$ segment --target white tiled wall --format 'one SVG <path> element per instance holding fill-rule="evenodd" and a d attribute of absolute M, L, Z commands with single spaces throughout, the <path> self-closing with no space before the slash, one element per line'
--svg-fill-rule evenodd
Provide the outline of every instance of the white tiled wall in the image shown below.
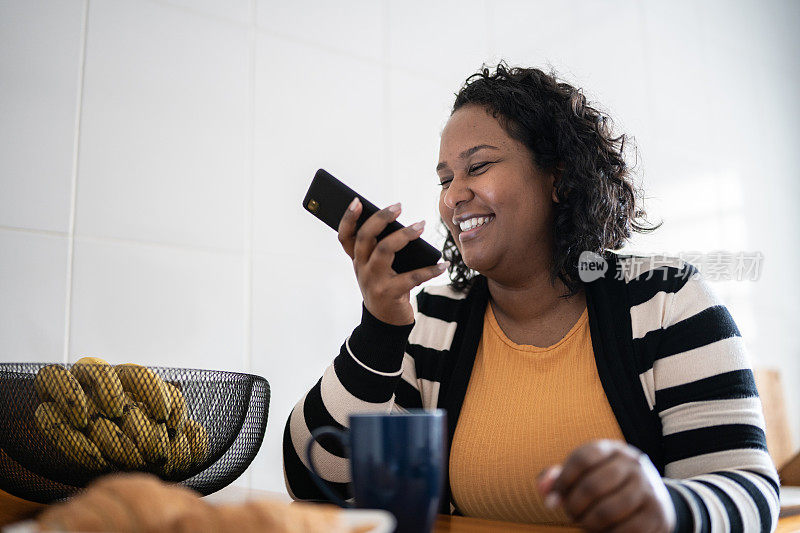
<path fill-rule="evenodd" d="M 144 364 L 197 368 L 209 368 L 242 371 L 249 367 L 249 361 L 244 356 L 243 254 L 124 241 L 112 241 L 78 236 L 75 241 L 69 352 L 70 360 L 86 354 L 107 355 L 118 361 L 140 361 Z"/>
<path fill-rule="evenodd" d="M 245 220 L 242 208 L 248 165 L 247 161 L 249 58 L 248 34 L 245 29 L 202 15 L 151 2 L 104 1 L 90 2 L 81 118 L 76 227 L 77 234 L 153 242 L 241 250 Z"/>
<path fill-rule="evenodd" d="M 44 360 L 59 360 L 63 358 L 65 333 L 65 310 L 67 275 L 67 238 L 63 236 L 0 229 L 0 360 L 33 362 Z"/>
<path fill-rule="evenodd" d="M 383 138 L 385 111 L 383 105 L 381 67 L 376 61 L 341 54 L 319 46 L 259 33 L 257 37 L 254 84 L 256 97 L 255 122 L 253 247 L 260 252 L 286 253 L 329 258 L 338 244 L 337 239 L 300 207 L 311 178 L 318 168 L 324 167 L 336 176 L 346 176 L 352 187 L 378 202 L 387 202 L 389 182 L 381 177 L 386 173 Z"/>
<path fill-rule="evenodd" d="M 0 352 L 2 360 L 72 360 L 88 353 L 119 361 L 255 372 L 269 379 L 273 392 L 266 440 L 250 471 L 236 483 L 283 491 L 280 449 L 283 426 L 290 409 L 320 375 L 360 317 L 360 297 L 350 264 L 332 232 L 301 210 L 300 203 L 314 170 L 324 166 L 380 205 L 403 200 L 402 222 L 429 221 L 424 237 L 439 244 L 436 175 L 438 139 L 459 84 L 483 63 L 505 58 L 511 63 L 554 68 L 578 85 L 639 142 L 639 168 L 652 220 L 666 222 L 655 234 L 635 239 L 633 248 L 652 252 L 726 249 L 763 252 L 765 258 L 760 281 L 718 284 L 758 364 L 782 368 L 787 384 L 800 378 L 800 340 L 792 334 L 798 314 L 797 240 L 800 159 L 798 131 L 800 72 L 796 58 L 800 4 L 790 1 L 684 1 L 665 3 L 632 0 L 547 2 L 514 0 L 418 1 L 369 0 L 280 2 L 264 0 L 0 0 Z M 800 388 L 787 387 L 791 413 L 800 408 Z"/>
<path fill-rule="evenodd" d="M 255 1 L 257 7 L 256 22 L 258 29 L 268 34 L 296 42 L 312 44 L 319 48 L 349 56 L 380 61 L 384 55 L 384 2 L 370 0 L 349 0 L 345 3 L 314 0 L 296 0 L 291 2 L 265 1 Z M 331 69 L 337 69 L 336 64 L 326 66 Z M 319 63 L 318 67 L 325 67 Z M 347 67 L 342 65 L 343 71 Z"/>
<path fill-rule="evenodd" d="M 409 0 L 402 2 L 390 1 L 386 2 L 388 22 L 386 27 L 387 59 L 392 66 L 428 77 L 441 83 L 447 93 L 454 93 L 466 75 L 474 71 L 486 60 L 487 44 L 487 0 Z"/>
<path fill-rule="evenodd" d="M 338 351 L 345 338 L 360 320 L 361 300 L 346 256 L 332 253 L 327 258 L 280 253 L 258 253 L 254 255 L 253 297 L 252 372 L 268 378 L 271 388 L 270 420 L 265 441 L 253 467 L 253 482 L 255 486 L 277 489 L 281 485 L 275 481 L 283 479 L 281 456 L 283 428 L 292 407 L 316 382 Z"/>
<path fill-rule="evenodd" d="M 0 224 L 5 226 L 67 232 L 70 224 L 70 200 L 75 152 L 76 121 L 82 41 L 84 34 L 84 5 L 80 2 L 66 2 L 54 0 L 38 0 L 29 2 L 0 2 L 0 131 Z"/>

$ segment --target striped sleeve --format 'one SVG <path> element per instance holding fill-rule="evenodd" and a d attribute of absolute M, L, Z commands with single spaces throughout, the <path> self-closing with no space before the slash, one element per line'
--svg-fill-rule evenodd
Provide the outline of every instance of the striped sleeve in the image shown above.
<path fill-rule="evenodd" d="M 680 264 L 664 269 L 673 276 L 660 290 L 649 290 L 631 310 L 634 341 L 649 358 L 645 368 L 640 369 L 640 378 L 651 408 L 661 418 L 665 469 L 665 483 L 675 504 L 679 522 L 678 531 L 774 531 L 779 513 L 779 485 L 777 473 L 767 449 L 763 413 L 742 337 L 729 312 L 692 265 Z"/>
<path fill-rule="evenodd" d="M 415 374 L 408 366 L 414 362 L 405 353 L 408 338 L 413 326 L 393 326 L 379 321 L 363 308 L 361 322 L 341 347 L 339 354 L 314 386 L 294 407 L 284 429 L 283 449 L 285 482 L 289 493 L 294 499 L 327 499 L 314 483 L 309 472 L 306 450 L 312 431 L 323 426 L 330 426 L 340 429 L 347 427 L 349 414 L 355 412 L 385 412 L 400 411 L 420 404 L 420 396 L 403 376 Z M 337 441 L 323 436 L 312 445 L 311 458 L 319 474 L 337 494 L 346 499 L 351 498 L 349 462 L 345 452 Z"/>

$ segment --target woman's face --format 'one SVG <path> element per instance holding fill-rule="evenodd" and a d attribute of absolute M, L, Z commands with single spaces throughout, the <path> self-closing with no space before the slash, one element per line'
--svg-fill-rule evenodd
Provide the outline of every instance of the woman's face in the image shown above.
<path fill-rule="evenodd" d="M 535 166 L 532 153 L 525 145 L 509 136 L 494 117 L 481 106 L 467 105 L 453 113 L 442 132 L 437 172 L 443 184 L 439 202 L 439 211 L 443 221 L 453 237 L 464 261 L 467 266 L 491 278 L 513 278 L 522 271 L 538 268 L 549 263 L 552 253 L 552 216 L 555 197 L 553 175 L 544 173 Z"/>

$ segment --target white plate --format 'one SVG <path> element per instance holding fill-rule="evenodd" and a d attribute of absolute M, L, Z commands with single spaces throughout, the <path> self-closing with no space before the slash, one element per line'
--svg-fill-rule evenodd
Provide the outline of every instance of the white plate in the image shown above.
<path fill-rule="evenodd" d="M 32 519 L 27 521 L 14 523 L 3 527 L 2 533 L 26 533 L 37 532 L 36 523 Z"/>
<path fill-rule="evenodd" d="M 384 510 L 358 509 L 346 509 L 342 512 L 345 517 L 346 523 L 350 528 L 368 525 L 375 524 L 374 528 L 368 531 L 368 533 L 393 533 L 396 523 L 395 517 L 389 512 Z"/>
<path fill-rule="evenodd" d="M 387 511 L 379 510 L 353 509 L 345 509 L 342 513 L 345 519 L 345 524 L 351 528 L 362 526 L 376 525 L 366 533 L 391 533 L 394 529 L 396 521 L 393 515 Z M 29 520 L 3 527 L 2 533 L 34 533 L 38 532 L 35 521 Z"/>

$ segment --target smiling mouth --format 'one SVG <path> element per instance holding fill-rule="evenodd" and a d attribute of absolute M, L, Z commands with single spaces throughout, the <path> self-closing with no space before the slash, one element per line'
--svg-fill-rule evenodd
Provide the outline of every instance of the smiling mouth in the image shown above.
<path fill-rule="evenodd" d="M 458 236 L 459 240 L 463 243 L 466 240 L 470 240 L 476 237 L 488 224 L 494 220 L 495 216 L 490 214 L 489 216 L 475 217 L 461 222 L 459 225 L 460 232 Z"/>

